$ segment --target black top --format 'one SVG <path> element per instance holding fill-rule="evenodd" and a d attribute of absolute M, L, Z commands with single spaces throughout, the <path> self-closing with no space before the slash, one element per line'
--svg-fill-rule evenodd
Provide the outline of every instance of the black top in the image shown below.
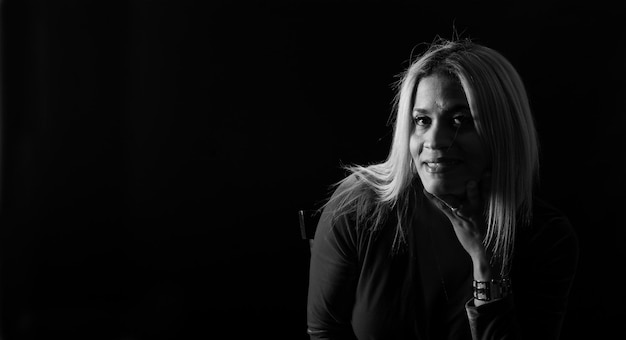
<path fill-rule="evenodd" d="M 376 232 L 357 226 L 352 215 L 343 216 L 333 224 L 328 216 L 334 205 L 327 206 L 319 221 L 311 254 L 310 277 L 307 315 L 309 334 L 314 339 L 557 339 L 566 309 L 567 299 L 577 266 L 578 244 L 571 225 L 563 214 L 539 199 L 534 199 L 532 224 L 518 232 L 511 275 L 513 294 L 506 298 L 475 307 L 471 296 L 472 268 L 471 260 L 456 238 L 450 221 L 418 192 L 411 225 L 408 231 L 405 251 L 398 253 L 392 251 L 396 222 L 395 214 L 391 212 L 383 227 Z"/>

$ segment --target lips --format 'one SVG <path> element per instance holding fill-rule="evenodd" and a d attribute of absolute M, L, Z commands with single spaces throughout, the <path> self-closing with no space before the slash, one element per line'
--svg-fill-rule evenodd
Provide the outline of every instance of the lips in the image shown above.
<path fill-rule="evenodd" d="M 432 159 L 424 161 L 423 163 L 425 167 L 426 172 L 433 173 L 443 173 L 448 172 L 453 170 L 462 163 L 461 160 L 452 158 L 435 158 L 437 159 Z"/>

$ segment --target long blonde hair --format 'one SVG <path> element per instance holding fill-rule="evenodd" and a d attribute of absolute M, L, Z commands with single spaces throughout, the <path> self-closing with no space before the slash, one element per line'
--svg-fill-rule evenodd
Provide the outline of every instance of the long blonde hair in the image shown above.
<path fill-rule="evenodd" d="M 356 214 L 356 222 L 369 221 L 369 228 L 375 229 L 381 226 L 389 212 L 396 208 L 399 217 L 397 225 L 394 247 L 405 243 L 405 231 L 408 221 L 406 213 L 409 190 L 416 174 L 409 148 L 409 142 L 413 124 L 411 114 L 416 88 L 420 79 L 436 72 L 445 72 L 459 80 L 467 97 L 477 132 L 491 156 L 491 190 L 485 206 L 487 229 L 484 245 L 492 250 L 493 258 L 500 263 L 502 274 L 506 274 L 512 258 L 516 227 L 529 223 L 531 216 L 533 188 L 538 171 L 538 144 L 536 131 L 524 85 L 519 75 L 510 62 L 495 50 L 466 40 L 459 41 L 440 40 L 434 43 L 408 67 L 397 84 L 397 92 L 394 104 L 394 133 L 390 151 L 386 160 L 382 163 L 366 166 L 353 165 L 346 168 L 352 175 L 337 183 L 338 188 L 328 204 L 332 202 L 335 206 L 334 216 L 338 217 L 352 212 Z"/>

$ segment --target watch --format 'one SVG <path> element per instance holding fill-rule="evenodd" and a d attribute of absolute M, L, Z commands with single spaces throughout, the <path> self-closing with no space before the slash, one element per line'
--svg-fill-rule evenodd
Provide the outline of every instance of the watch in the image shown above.
<path fill-rule="evenodd" d="M 511 294 L 512 292 L 511 285 L 511 281 L 506 278 L 498 280 L 482 281 L 473 280 L 473 297 L 478 300 L 483 301 L 490 301 L 503 298 Z"/>

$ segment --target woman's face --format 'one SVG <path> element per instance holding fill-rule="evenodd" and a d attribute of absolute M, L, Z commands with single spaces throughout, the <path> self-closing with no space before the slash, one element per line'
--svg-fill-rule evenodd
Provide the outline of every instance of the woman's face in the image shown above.
<path fill-rule="evenodd" d="M 451 195 L 463 198 L 465 194 L 465 189 L 468 181 L 473 180 L 479 181 L 481 177 L 490 168 L 490 158 L 476 131 L 467 99 L 461 85 L 449 76 L 435 74 L 421 79 L 417 86 L 413 111 L 413 127 L 410 139 L 410 151 L 419 176 L 426 191 L 439 197 Z"/>

